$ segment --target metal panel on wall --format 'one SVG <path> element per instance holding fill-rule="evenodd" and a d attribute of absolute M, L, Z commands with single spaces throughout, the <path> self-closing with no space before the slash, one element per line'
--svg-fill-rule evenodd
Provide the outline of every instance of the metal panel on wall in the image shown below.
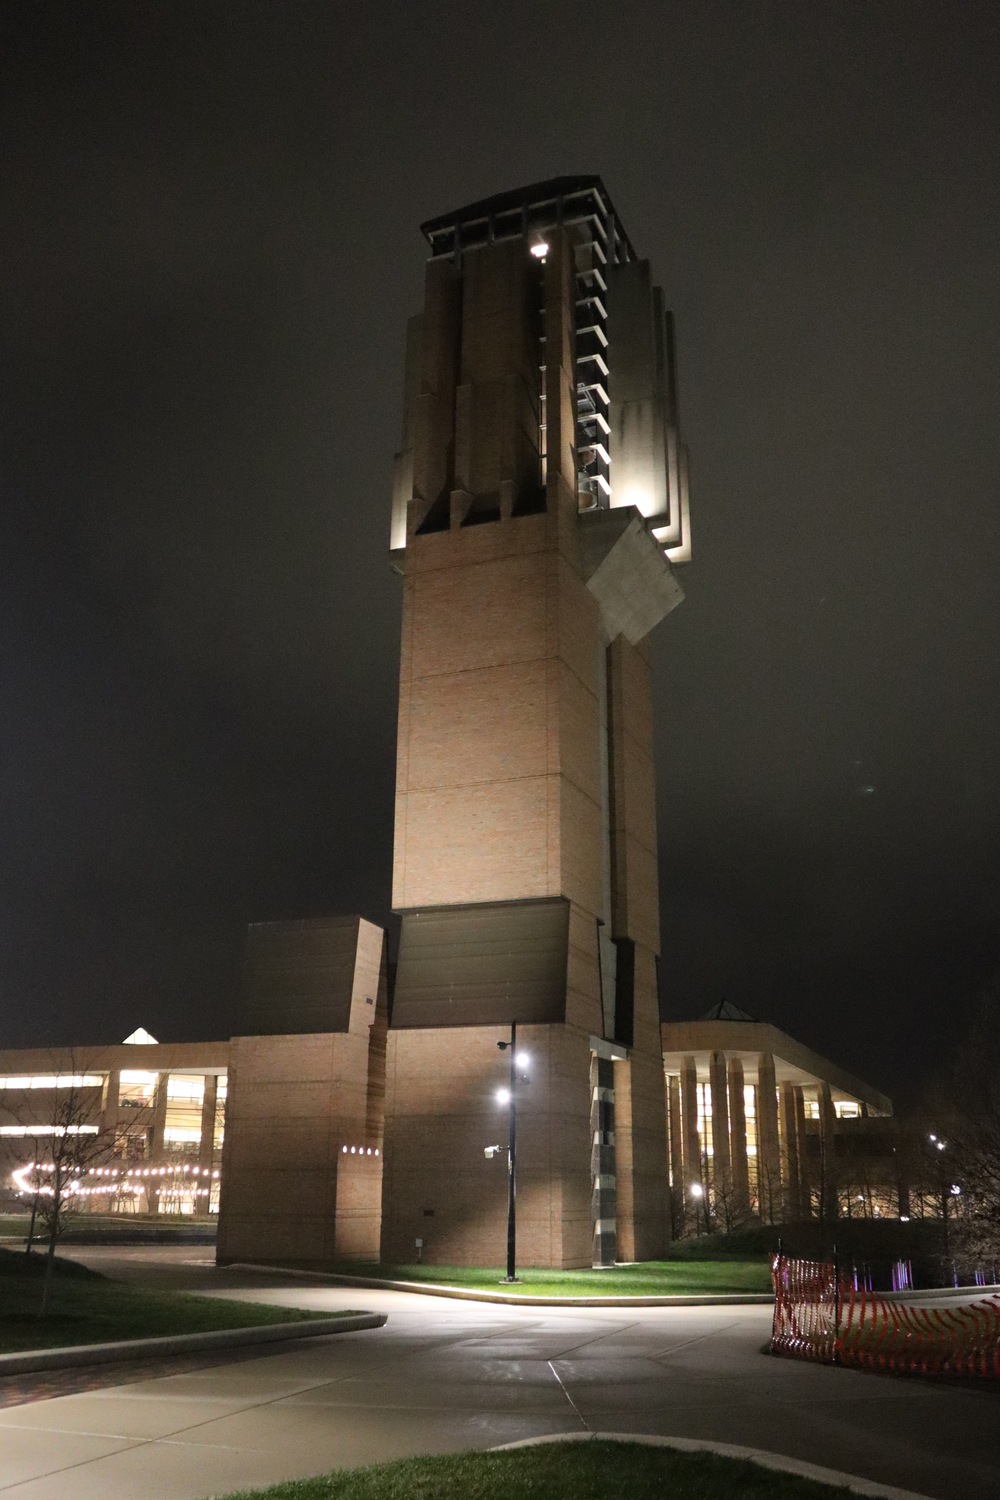
<path fill-rule="evenodd" d="M 448 907 L 404 913 L 391 1021 L 392 1029 L 452 1026 L 556 1023 L 564 1020 L 567 974 L 569 903 L 562 898 Z"/>
<path fill-rule="evenodd" d="M 250 924 L 248 933 L 242 1013 L 237 1032 L 242 1035 L 277 1035 L 342 1032 L 349 1030 L 353 984 L 357 959 L 358 917 Z"/>

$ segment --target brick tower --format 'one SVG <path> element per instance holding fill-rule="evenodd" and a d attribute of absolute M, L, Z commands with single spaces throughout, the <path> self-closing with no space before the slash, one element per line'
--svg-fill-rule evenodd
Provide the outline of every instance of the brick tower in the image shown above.
<path fill-rule="evenodd" d="M 664 1088 L 655 969 L 659 938 L 649 632 L 682 597 L 671 564 L 688 558 L 686 455 L 678 440 L 671 322 L 645 261 L 637 259 L 599 178 L 563 178 L 494 197 L 430 222 L 424 310 L 408 328 L 404 436 L 394 475 L 392 550 L 404 587 L 393 895 L 403 925 L 387 1050 L 381 1257 L 385 1260 L 497 1265 L 505 1245 L 507 1112 L 495 1099 L 508 1067 L 497 1046 L 517 1023 L 518 1045 L 531 1055 L 529 1082 L 518 1085 L 517 1254 L 522 1265 L 571 1267 L 655 1257 L 668 1239 Z"/>

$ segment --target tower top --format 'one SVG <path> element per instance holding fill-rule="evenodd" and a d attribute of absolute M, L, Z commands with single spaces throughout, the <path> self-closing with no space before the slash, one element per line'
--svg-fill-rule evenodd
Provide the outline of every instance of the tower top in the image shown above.
<path fill-rule="evenodd" d="M 394 465 L 392 543 L 393 558 L 401 562 L 408 537 L 516 518 L 551 509 L 559 492 L 550 476 L 576 492 L 579 513 L 619 511 L 619 516 L 597 515 L 585 527 L 584 565 L 596 573 L 606 552 L 622 543 L 620 563 L 644 530 L 671 565 L 690 559 L 687 447 L 680 440 L 673 321 L 647 260 L 638 257 L 599 175 L 561 176 L 501 192 L 425 221 L 421 228 L 429 246 L 426 310 L 408 326 L 404 443 Z M 630 639 L 639 639 L 652 625 L 633 619 Z M 624 538 L 636 512 L 640 525 Z"/>
<path fill-rule="evenodd" d="M 584 241 L 600 242 L 606 261 L 615 264 L 635 259 L 635 252 L 599 175 L 563 176 L 496 194 L 425 222 L 420 228 L 430 245 L 432 259 L 451 256 L 495 242 L 528 236 L 540 236 L 557 226 L 578 225 Z"/>

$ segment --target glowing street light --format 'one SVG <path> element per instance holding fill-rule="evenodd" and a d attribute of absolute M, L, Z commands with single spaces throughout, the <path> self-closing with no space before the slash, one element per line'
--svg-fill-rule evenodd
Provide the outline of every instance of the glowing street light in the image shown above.
<path fill-rule="evenodd" d="M 543 241 L 539 241 L 530 246 L 530 252 L 537 260 L 543 260 L 547 256 L 549 249 L 549 245 Z"/>

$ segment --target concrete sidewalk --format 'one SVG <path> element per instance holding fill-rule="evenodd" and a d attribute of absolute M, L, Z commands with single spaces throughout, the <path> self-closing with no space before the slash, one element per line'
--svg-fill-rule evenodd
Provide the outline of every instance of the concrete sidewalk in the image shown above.
<path fill-rule="evenodd" d="M 762 1448 L 944 1500 L 994 1500 L 1000 1489 L 1000 1401 L 994 1393 L 766 1358 L 760 1352 L 771 1322 L 768 1307 L 609 1309 L 508 1307 L 372 1290 L 365 1299 L 373 1311 L 390 1314 L 383 1329 L 319 1340 L 273 1355 L 0 1410 L 0 1496 L 29 1500 L 123 1500 L 154 1491 L 158 1500 L 187 1500 L 344 1466 L 416 1454 L 481 1448 L 547 1434 L 607 1431 L 659 1434 Z M 346 1307 L 356 1291 L 224 1273 L 225 1295 L 328 1310 Z M 186 1272 L 202 1291 L 220 1273 L 190 1265 Z"/>

